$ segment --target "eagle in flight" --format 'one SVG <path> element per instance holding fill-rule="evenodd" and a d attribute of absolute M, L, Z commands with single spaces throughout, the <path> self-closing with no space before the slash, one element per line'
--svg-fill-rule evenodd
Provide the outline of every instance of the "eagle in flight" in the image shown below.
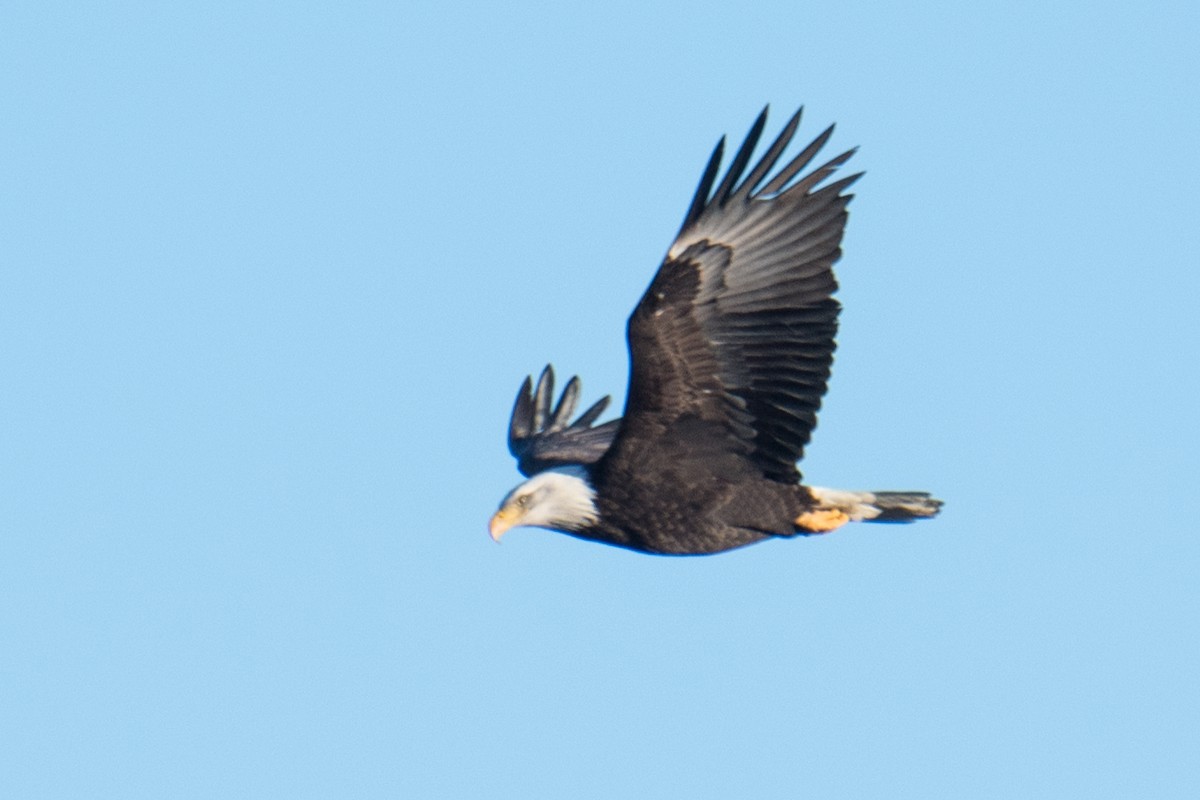
<path fill-rule="evenodd" d="M 688 555 L 714 554 L 769 539 L 829 532 L 851 521 L 906 522 L 935 516 L 943 503 L 924 492 L 834 490 L 802 484 L 797 467 L 815 424 L 832 365 L 839 310 L 833 266 L 838 259 L 851 194 L 845 192 L 862 173 L 825 183 L 855 153 L 853 149 L 805 172 L 834 131 L 832 125 L 777 172 L 772 173 L 800 124 L 799 110 L 747 174 L 768 115 L 764 108 L 718 184 L 724 138 L 712 154 L 674 243 L 629 319 L 627 332 L 632 367 L 623 417 L 595 426 L 610 399 L 605 397 L 572 421 L 581 391 L 578 377 L 570 380 L 555 404 L 553 370 L 547 367 L 536 384 L 525 378 L 512 413 L 507 442 L 527 480 L 506 495 L 488 526 L 495 541 L 514 526 L 544 527 L 584 539 L 653 554 Z"/>

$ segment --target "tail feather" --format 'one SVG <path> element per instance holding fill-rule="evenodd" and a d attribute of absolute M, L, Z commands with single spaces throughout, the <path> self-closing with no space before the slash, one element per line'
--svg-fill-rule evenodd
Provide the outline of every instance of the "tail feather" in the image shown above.
<path fill-rule="evenodd" d="M 873 492 L 874 500 L 870 503 L 880 511 L 871 521 L 880 522 L 910 522 L 917 519 L 934 517 L 938 514 L 943 503 L 926 492 Z"/>
<path fill-rule="evenodd" d="M 865 492 L 808 487 L 819 508 L 843 511 L 852 521 L 887 522 L 912 522 L 918 519 L 935 517 L 944 503 L 926 492 L 898 491 Z"/>

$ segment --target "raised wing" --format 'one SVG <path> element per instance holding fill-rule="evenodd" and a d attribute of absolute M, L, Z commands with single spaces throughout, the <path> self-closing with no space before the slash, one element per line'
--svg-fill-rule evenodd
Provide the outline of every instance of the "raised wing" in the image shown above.
<path fill-rule="evenodd" d="M 819 186 L 855 152 L 846 152 L 797 179 L 832 134 L 832 125 L 770 179 L 766 180 L 798 128 L 801 112 L 797 112 L 747 176 L 743 177 L 768 116 L 765 108 L 714 191 L 725 140 L 714 151 L 674 244 L 627 324 L 632 367 L 625 419 L 640 438 L 670 430 L 688 430 L 699 450 L 723 449 L 748 462 L 766 478 L 789 482 L 800 479 L 795 465 L 810 437 L 830 372 L 840 306 L 832 297 L 837 285 L 831 266 L 838 260 L 850 195 L 843 193 L 860 175 Z M 616 454 L 626 432 L 618 435 Z"/>
<path fill-rule="evenodd" d="M 593 428 L 593 424 L 607 407 L 612 398 L 604 396 L 571 423 L 570 418 L 578 405 L 581 383 L 576 375 L 568 381 L 557 404 L 552 406 L 555 380 L 552 366 L 547 365 L 534 388 L 531 376 L 527 376 L 518 393 L 510 421 L 508 441 L 510 452 L 517 458 L 519 470 L 528 477 L 552 467 L 576 464 L 586 465 L 594 463 L 608 450 L 620 423 L 618 419 Z"/>

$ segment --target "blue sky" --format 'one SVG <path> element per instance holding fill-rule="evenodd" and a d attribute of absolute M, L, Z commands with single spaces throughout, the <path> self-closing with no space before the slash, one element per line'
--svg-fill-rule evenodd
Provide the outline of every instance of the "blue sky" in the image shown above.
<path fill-rule="evenodd" d="M 480 6 L 424 3 L 9 4 L 0 19 L 0 638 L 0 795 L 25 798 L 610 797 L 1196 797 L 1200 787 L 1198 466 L 1200 138 L 1200 14 L 1193 3 L 865 3 L 844 1 L 705 10 L 693 3 Z M 649 558 L 530 529 L 490 542 L 485 520 L 518 477 L 502 439 L 517 384 L 548 361 L 584 378 L 585 400 L 625 391 L 624 322 L 668 245 L 716 138 L 742 136 L 764 103 L 773 103 L 768 136 L 803 103 L 804 138 L 837 121 L 832 149 L 862 146 L 840 280 L 845 311 L 831 391 L 802 471 L 819 485 L 933 490 L 949 503 L 939 521 L 907 527 L 859 527 L 704 559 Z"/>

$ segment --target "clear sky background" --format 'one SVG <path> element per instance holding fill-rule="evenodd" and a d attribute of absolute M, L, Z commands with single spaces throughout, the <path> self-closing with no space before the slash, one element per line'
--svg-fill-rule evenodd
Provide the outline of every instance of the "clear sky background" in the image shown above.
<path fill-rule="evenodd" d="M 1200 458 L 1200 321 L 1200 7 L 1194 3 L 1020 2 L 882 4 L 840 0 L 706 9 L 703 4 L 203 3 L 6 3 L 0 21 L 0 795 L 13 798 L 797 798 L 1200 797 Z M 794 107 L 805 104 L 804 140 L 837 121 L 830 154 L 859 144 L 857 190 L 839 271 L 845 310 L 831 391 L 803 472 L 822 486 L 933 490 L 948 502 L 940 520 L 906 527 L 862 526 L 705 559 L 650 558 L 537 530 L 514 530 L 499 547 L 485 535 L 486 519 L 518 477 L 503 440 L 517 384 L 548 361 L 584 378 L 585 401 L 626 388 L 625 320 L 671 241 L 711 148 L 723 132 L 739 139 L 767 101 L 772 136 Z"/>

